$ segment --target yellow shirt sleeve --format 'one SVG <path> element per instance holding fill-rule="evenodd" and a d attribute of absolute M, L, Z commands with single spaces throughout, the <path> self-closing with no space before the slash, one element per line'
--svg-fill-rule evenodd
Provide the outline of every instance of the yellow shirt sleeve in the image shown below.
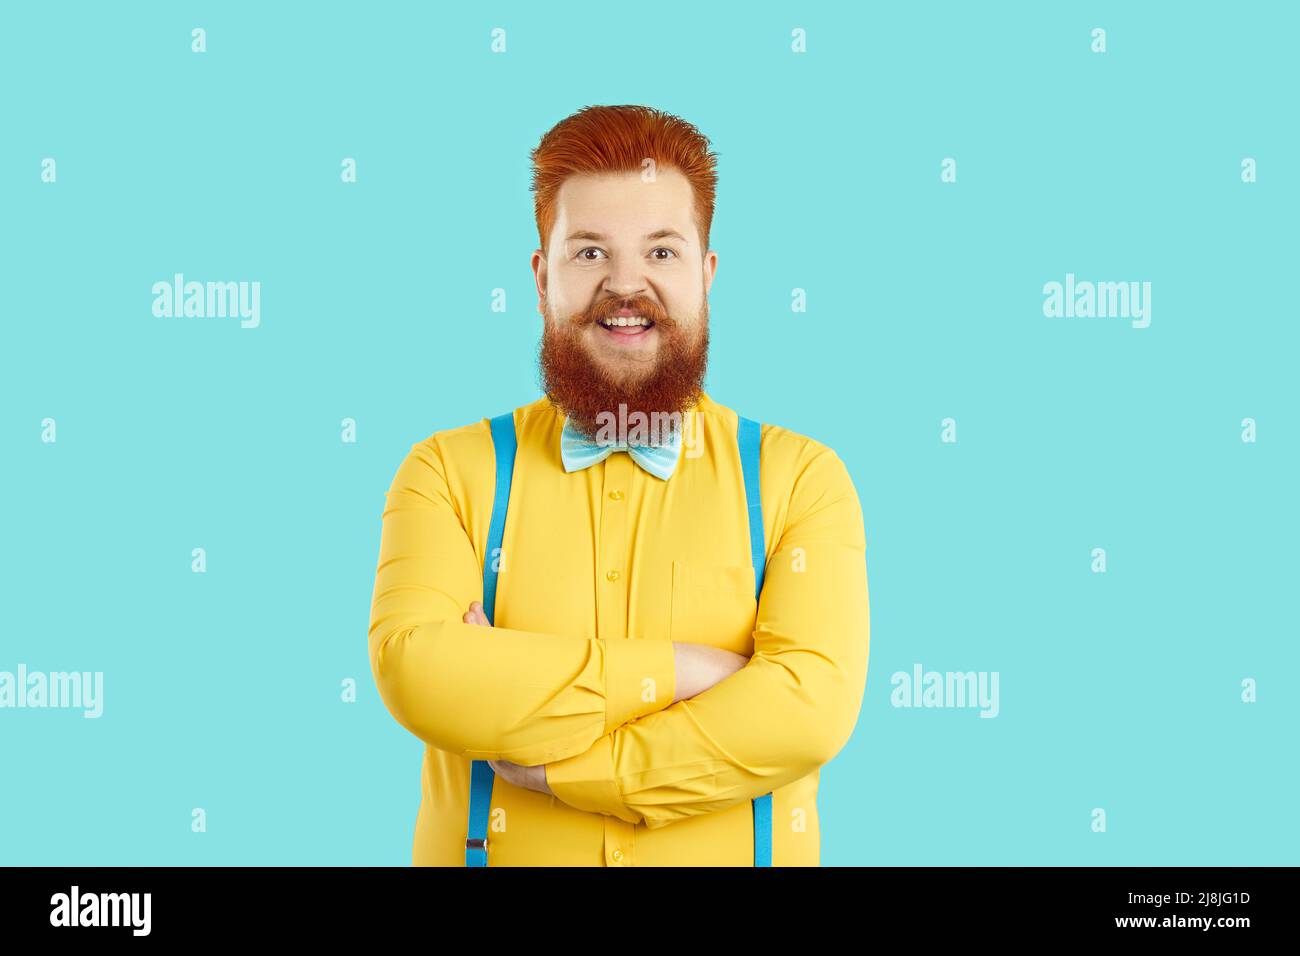
<path fill-rule="evenodd" d="M 859 500 L 847 470 L 834 451 L 827 448 L 811 459 L 794 484 L 786 531 L 768 561 L 756 619 L 754 655 L 746 666 L 701 694 L 635 720 L 601 737 L 585 753 L 547 764 L 545 779 L 558 799 L 578 809 L 606 814 L 654 828 L 694 815 L 716 812 L 763 795 L 805 776 L 832 759 L 846 743 L 858 718 L 865 686 L 869 645 L 869 616 L 864 526 Z"/>
<path fill-rule="evenodd" d="M 382 701 L 399 724 L 430 745 L 473 759 L 505 759 L 524 765 L 536 765 L 580 754 L 617 726 L 671 704 L 676 690 L 672 642 L 647 638 L 617 641 L 468 624 L 461 619 L 472 601 L 483 599 L 482 568 L 449 489 L 444 465 L 434 442 L 417 443 L 399 467 L 386 498 L 368 638 L 371 667 Z M 642 701 L 642 681 L 649 676 L 660 690 L 654 702 Z"/>

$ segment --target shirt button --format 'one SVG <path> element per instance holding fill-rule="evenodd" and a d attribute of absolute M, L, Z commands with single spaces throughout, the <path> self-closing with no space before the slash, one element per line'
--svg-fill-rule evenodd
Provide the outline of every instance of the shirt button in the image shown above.
<path fill-rule="evenodd" d="M 623 499 L 623 493 L 618 490 L 614 490 L 609 493 L 609 499 L 617 501 Z"/>
<path fill-rule="evenodd" d="M 615 849 L 612 854 L 612 859 L 616 862 L 621 862 L 623 858 L 623 852 L 619 849 Z"/>
<path fill-rule="evenodd" d="M 612 569 L 608 571 L 606 576 L 608 580 L 612 582 L 617 580 L 619 576 L 619 572 Z"/>

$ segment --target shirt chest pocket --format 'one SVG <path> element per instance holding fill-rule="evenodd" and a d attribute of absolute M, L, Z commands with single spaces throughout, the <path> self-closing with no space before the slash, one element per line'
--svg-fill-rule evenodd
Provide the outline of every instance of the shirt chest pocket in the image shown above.
<path fill-rule="evenodd" d="M 752 565 L 722 565 L 674 561 L 672 569 L 671 620 L 671 640 L 710 645 L 748 656 L 753 653 L 752 635 L 756 617 L 755 574 Z"/>

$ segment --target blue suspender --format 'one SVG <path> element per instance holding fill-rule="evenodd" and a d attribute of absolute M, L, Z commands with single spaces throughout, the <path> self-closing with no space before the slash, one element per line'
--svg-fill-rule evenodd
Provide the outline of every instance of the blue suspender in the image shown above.
<path fill-rule="evenodd" d="M 765 553 L 765 532 L 763 523 L 759 468 L 761 440 L 761 425 L 753 420 L 738 415 L 737 439 L 743 471 L 752 562 L 755 571 L 756 601 L 761 594 L 766 560 Z M 771 867 L 772 847 L 772 793 L 753 798 L 754 867 Z"/>
<path fill-rule="evenodd" d="M 510 493 L 517 444 L 514 426 L 514 414 L 512 410 L 490 420 L 496 463 L 496 480 L 483 573 L 484 612 L 490 624 L 494 622 L 498 572 L 505 521 Z M 466 850 L 466 867 L 484 867 L 488 866 L 487 839 L 491 797 L 495 774 L 486 760 L 474 760 L 471 764 L 471 782 Z"/>
<path fill-rule="evenodd" d="M 496 482 L 484 566 L 484 611 L 490 623 L 494 621 L 499 561 L 516 454 L 517 441 L 514 426 L 514 414 L 513 410 L 489 420 L 496 459 Z M 761 425 L 757 422 L 739 415 L 737 438 L 744 480 L 752 562 L 755 570 L 756 600 L 761 593 L 766 559 L 759 476 Z M 484 867 L 488 866 L 487 841 L 491 797 L 495 775 L 487 761 L 475 760 L 471 762 L 471 783 L 466 850 L 466 867 Z M 754 832 L 754 866 L 771 867 L 772 819 L 772 797 L 770 793 L 752 800 Z"/>
<path fill-rule="evenodd" d="M 491 420 L 491 429 L 496 461 L 496 475 L 493 508 L 489 526 L 488 545 L 484 565 L 484 609 L 490 625 L 495 621 L 495 606 L 499 561 L 516 454 L 516 438 L 512 411 Z"/>

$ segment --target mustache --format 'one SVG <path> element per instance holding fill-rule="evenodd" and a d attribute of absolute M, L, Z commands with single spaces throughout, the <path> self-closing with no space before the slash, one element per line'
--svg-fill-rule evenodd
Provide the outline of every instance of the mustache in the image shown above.
<path fill-rule="evenodd" d="M 649 319 L 657 325 L 672 325 L 672 320 L 665 310 L 652 300 L 645 297 L 634 297 L 629 299 L 608 299 L 599 301 L 579 317 L 584 324 L 598 322 L 613 316 L 616 312 L 626 309 Z"/>

